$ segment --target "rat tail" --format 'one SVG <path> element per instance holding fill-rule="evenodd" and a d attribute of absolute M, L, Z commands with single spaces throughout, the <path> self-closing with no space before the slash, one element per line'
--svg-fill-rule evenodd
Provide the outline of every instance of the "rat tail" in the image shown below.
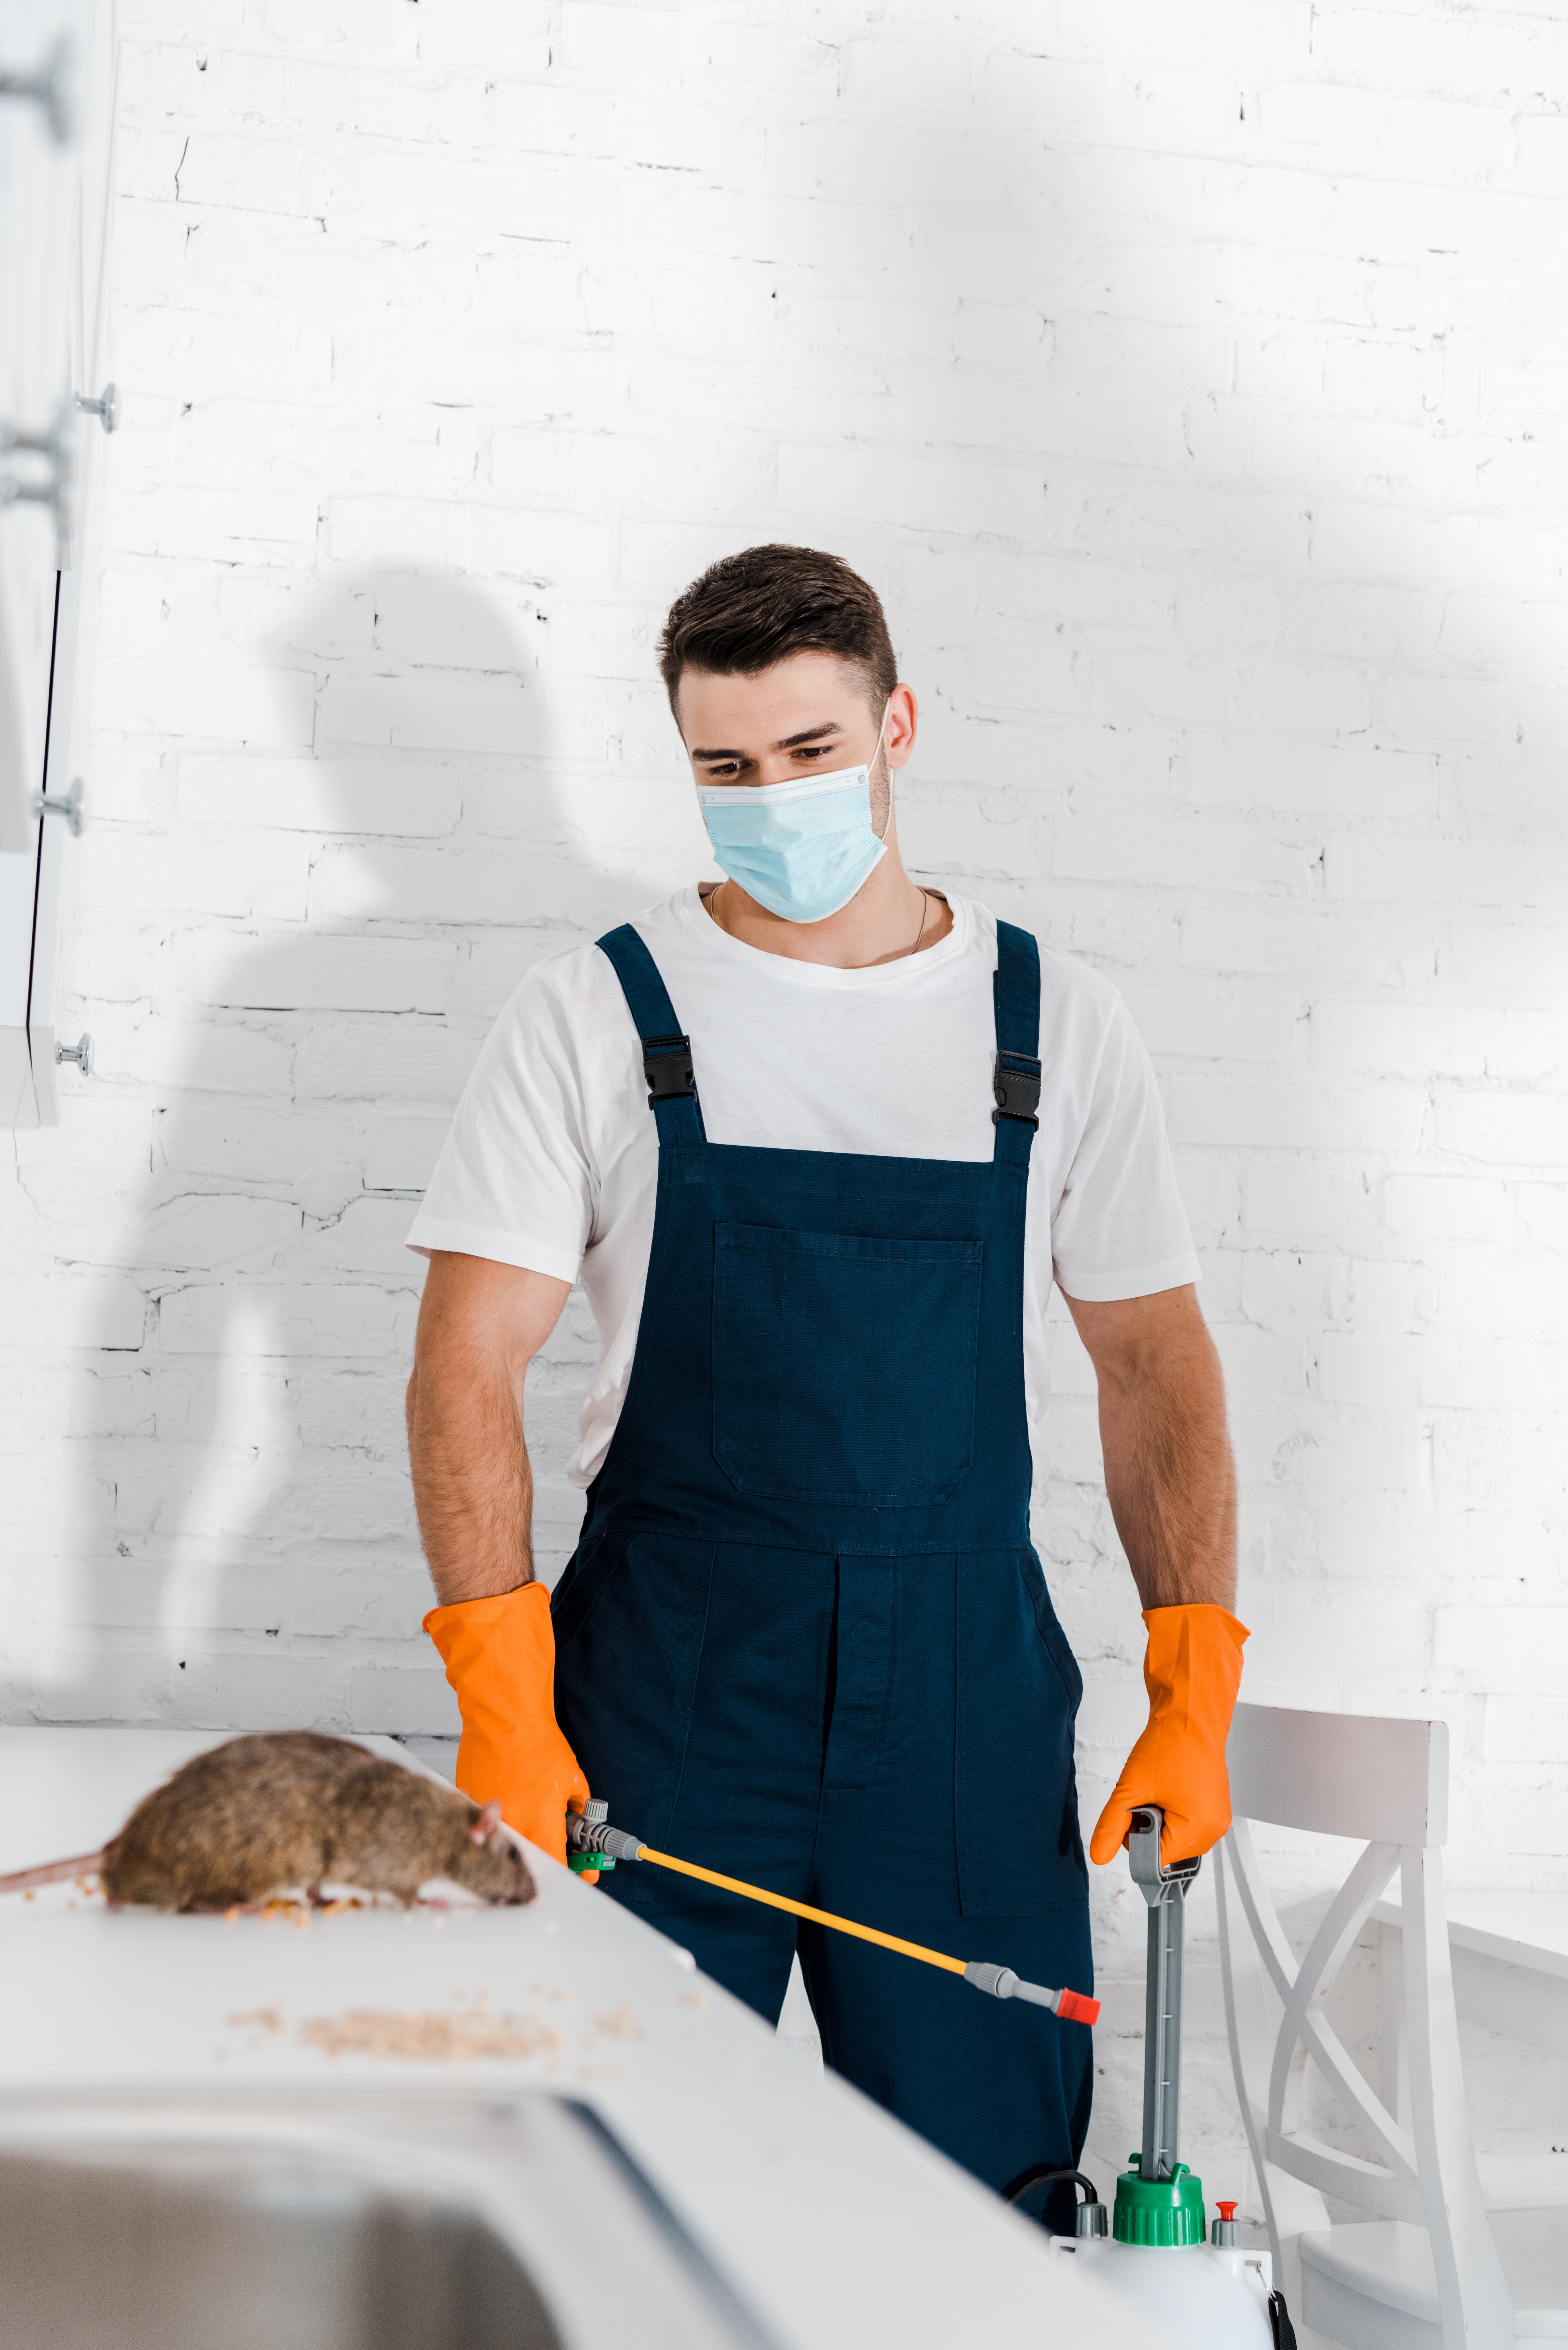
<path fill-rule="evenodd" d="M 104 1850 L 99 1851 L 13 1873 L 0 1876 L 0 1894 L 16 1892 L 99 1871 L 104 1859 Z"/>

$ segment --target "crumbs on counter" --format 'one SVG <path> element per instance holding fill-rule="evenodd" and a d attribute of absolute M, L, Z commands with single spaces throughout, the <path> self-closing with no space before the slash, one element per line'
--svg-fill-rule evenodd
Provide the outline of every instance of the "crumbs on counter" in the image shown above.
<path fill-rule="evenodd" d="M 231 2029 L 246 2031 L 256 2035 L 257 2042 L 280 2032 L 284 2026 L 281 2011 L 276 2005 L 230 2014 L 224 2021 Z"/>
<path fill-rule="evenodd" d="M 699 2012 L 706 2010 L 710 2002 L 708 1994 L 701 1990 L 681 1994 L 679 2002 L 681 2007 Z"/>
<path fill-rule="evenodd" d="M 243 1918 L 259 1917 L 264 1923 L 287 1922 L 296 1928 L 307 1928 L 315 1918 L 326 1918 L 382 1906 L 376 1897 L 340 1896 L 316 1901 L 284 1892 L 254 1904 L 231 1904 L 222 1911 L 224 1924 L 234 1924 Z M 401 1904 L 384 1905 L 400 1908 Z"/>
<path fill-rule="evenodd" d="M 640 2022 L 628 2002 L 623 2002 L 611 2013 L 596 2015 L 593 2019 L 594 2029 L 606 2037 L 620 2041 L 640 2040 L 644 2035 Z"/>
<path fill-rule="evenodd" d="M 298 2025 L 298 2040 L 327 2056 L 363 2055 L 377 2061 L 397 2060 L 441 2064 L 463 2063 L 484 2059 L 520 2060 L 562 2049 L 560 2033 L 535 2017 L 511 2013 L 493 2014 L 483 1998 L 467 2007 L 440 2012 L 356 2009 L 337 2016 L 308 2018 Z"/>
<path fill-rule="evenodd" d="M 224 1924 L 233 1925 L 244 1917 L 258 1917 L 269 1924 L 284 1919 L 296 1926 L 309 1925 L 310 1913 L 306 1904 L 291 1897 L 270 1897 L 262 1902 L 245 1904 L 236 1903 L 227 1906 L 222 1913 Z"/>

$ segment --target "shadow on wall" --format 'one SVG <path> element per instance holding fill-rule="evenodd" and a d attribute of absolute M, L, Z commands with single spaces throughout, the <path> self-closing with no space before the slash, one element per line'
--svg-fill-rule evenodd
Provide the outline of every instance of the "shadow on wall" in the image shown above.
<path fill-rule="evenodd" d="M 141 1349 L 97 1357 L 82 1421 L 99 1430 L 79 1494 L 71 1567 L 25 1711 L 40 1719 L 170 1721 L 202 1726 L 455 1730 L 455 1708 L 418 1626 L 431 1597 L 408 1483 L 401 1408 L 424 1263 L 403 1243 L 458 1094 L 495 1013 L 531 965 L 608 927 L 701 869 L 686 795 L 658 783 L 600 782 L 576 735 L 566 756 L 537 674 L 541 616 L 528 594 L 410 576 L 349 578 L 306 591 L 272 655 L 286 691 L 315 675 L 314 753 L 286 760 L 200 751 L 180 755 L 180 828 L 246 825 L 260 864 L 293 866 L 303 888 L 292 918 L 204 924 L 172 938 L 169 1014 L 184 1026 L 170 1084 L 155 1097 L 150 1170 L 126 1203 L 117 1259 L 150 1301 Z M 546 1464 L 536 1513 L 541 1565 L 553 1574 L 571 1549 L 581 1502 L 562 1476 L 594 1328 L 579 1294 L 531 1385 L 531 1434 Z M 648 857 L 608 845 L 639 837 L 632 794 L 643 798 Z"/>

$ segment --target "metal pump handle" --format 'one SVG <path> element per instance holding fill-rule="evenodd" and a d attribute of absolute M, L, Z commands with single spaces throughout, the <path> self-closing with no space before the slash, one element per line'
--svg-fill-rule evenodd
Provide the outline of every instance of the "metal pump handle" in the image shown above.
<path fill-rule="evenodd" d="M 1134 1811 L 1128 1844 L 1132 1877 L 1148 1906 L 1147 1922 L 1143 2136 L 1139 2168 L 1145 2180 L 1169 2179 L 1176 2172 L 1179 2096 L 1184 1899 L 1201 1866 L 1197 1856 L 1168 1866 L 1159 1858 L 1164 1815 L 1159 1806 L 1145 1805 Z"/>

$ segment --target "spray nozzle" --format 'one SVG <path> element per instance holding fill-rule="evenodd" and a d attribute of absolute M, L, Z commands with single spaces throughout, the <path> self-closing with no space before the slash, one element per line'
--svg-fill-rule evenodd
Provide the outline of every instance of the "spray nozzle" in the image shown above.
<path fill-rule="evenodd" d="M 1000 1999 L 1018 1998 L 1031 2003 L 1049 2007 L 1059 2018 L 1092 2026 L 1099 2020 L 1100 2002 L 1065 1988 L 1054 1989 L 1023 1981 L 1012 1970 L 987 1962 L 972 1961 L 963 1968 L 964 1979 L 974 1987 Z"/>

